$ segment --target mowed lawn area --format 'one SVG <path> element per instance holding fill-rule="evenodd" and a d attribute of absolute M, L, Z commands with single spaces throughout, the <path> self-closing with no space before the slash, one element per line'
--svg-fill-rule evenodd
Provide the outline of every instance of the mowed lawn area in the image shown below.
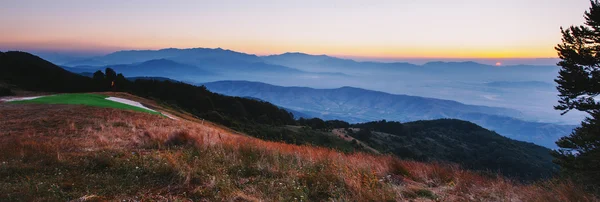
<path fill-rule="evenodd" d="M 105 99 L 109 96 L 95 94 L 82 93 L 78 94 L 62 94 L 47 96 L 42 97 L 30 100 L 13 101 L 9 103 L 27 103 L 50 104 L 63 104 L 84 105 L 100 107 L 113 108 L 129 110 L 161 115 L 159 112 L 152 111 L 134 106 L 133 106 Z"/>

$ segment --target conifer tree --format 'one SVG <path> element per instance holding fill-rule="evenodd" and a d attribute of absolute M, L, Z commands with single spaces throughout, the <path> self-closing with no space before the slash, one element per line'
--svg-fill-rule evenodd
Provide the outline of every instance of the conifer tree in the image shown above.
<path fill-rule="evenodd" d="M 572 110 L 582 111 L 588 114 L 587 118 L 568 136 L 562 138 L 556 142 L 560 149 L 554 151 L 555 163 L 560 165 L 564 173 L 597 192 L 600 184 L 600 98 L 600 65 L 600 4 L 599 0 L 592 0 L 590 10 L 585 12 L 585 25 L 572 26 L 566 29 L 561 28 L 562 36 L 562 43 L 557 45 L 556 49 L 561 60 L 558 65 L 562 67 L 556 80 L 558 85 L 559 97 L 559 103 L 555 108 L 564 114 Z"/>

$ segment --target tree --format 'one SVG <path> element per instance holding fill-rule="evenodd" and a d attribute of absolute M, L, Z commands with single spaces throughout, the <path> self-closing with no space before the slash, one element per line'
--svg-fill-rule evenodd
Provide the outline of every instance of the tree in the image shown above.
<path fill-rule="evenodd" d="M 130 83 L 125 77 L 123 74 L 119 73 L 120 74 L 117 74 L 115 81 L 115 86 L 114 86 L 117 91 L 124 91 L 128 88 L 128 84 Z"/>
<path fill-rule="evenodd" d="M 112 69 L 111 68 L 107 68 L 105 69 L 106 79 L 109 81 L 115 81 L 117 77 L 117 73 Z"/>
<path fill-rule="evenodd" d="M 93 79 L 94 81 L 98 81 L 99 82 L 104 81 L 105 77 L 104 73 L 101 71 L 100 70 L 96 71 L 93 75 Z"/>
<path fill-rule="evenodd" d="M 572 26 L 567 29 L 561 27 L 562 37 L 562 43 L 557 45 L 556 49 L 561 60 L 558 65 L 562 67 L 556 80 L 558 85 L 559 97 L 559 103 L 555 108 L 564 114 L 572 110 L 582 111 L 589 115 L 582 123 L 582 125 L 577 128 L 568 136 L 563 137 L 555 143 L 561 148 L 552 152 L 556 162 L 560 165 L 564 173 L 583 183 L 592 190 L 598 191 L 600 186 L 600 102 L 596 100 L 600 92 L 600 4 L 599 0 L 592 0 L 590 10 L 585 12 L 585 25 L 577 26 Z"/>
<path fill-rule="evenodd" d="M 103 91 L 108 88 L 105 85 L 105 76 L 103 72 L 99 70 L 93 74 L 94 89 L 99 91 Z"/>
<path fill-rule="evenodd" d="M 106 68 L 105 71 L 106 76 L 105 77 L 107 85 L 108 83 L 108 88 L 106 89 L 111 89 L 113 91 L 117 90 L 116 89 L 115 82 L 117 78 L 117 74 L 114 70 L 110 68 Z"/>

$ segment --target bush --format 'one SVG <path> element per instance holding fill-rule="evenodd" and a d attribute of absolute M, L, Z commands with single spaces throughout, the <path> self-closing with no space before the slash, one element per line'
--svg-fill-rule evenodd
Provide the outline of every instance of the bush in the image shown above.
<path fill-rule="evenodd" d="M 438 197 L 434 194 L 434 193 L 429 190 L 424 189 L 420 189 L 416 191 L 415 190 L 415 194 L 419 197 L 426 198 L 434 200 Z"/>
<path fill-rule="evenodd" d="M 174 133 L 169 136 L 165 143 L 165 145 L 170 146 L 179 146 L 192 145 L 194 144 L 194 140 L 188 132 L 184 131 L 179 131 Z"/>
<path fill-rule="evenodd" d="M 389 165 L 389 168 L 390 174 L 398 175 L 406 177 L 410 177 L 410 172 L 403 166 L 399 160 L 394 159 Z"/>

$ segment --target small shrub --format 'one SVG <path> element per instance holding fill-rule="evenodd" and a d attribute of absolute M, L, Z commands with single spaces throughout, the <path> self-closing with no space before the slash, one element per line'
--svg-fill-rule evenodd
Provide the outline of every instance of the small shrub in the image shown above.
<path fill-rule="evenodd" d="M 128 124 L 124 122 L 113 122 L 112 125 L 114 127 L 122 127 L 124 128 L 128 127 Z"/>
<path fill-rule="evenodd" d="M 403 191 L 401 192 L 404 197 L 412 199 L 417 198 L 418 196 L 415 192 L 411 191 Z"/>
<path fill-rule="evenodd" d="M 416 190 L 415 193 L 418 197 L 431 199 L 434 200 L 438 197 L 435 194 L 429 190 L 423 189 L 418 189 L 420 190 Z"/>
<path fill-rule="evenodd" d="M 141 148 L 150 149 L 160 149 L 163 143 L 162 141 L 154 137 L 151 132 L 146 131 L 140 135 L 138 141 L 138 143 Z"/>
<path fill-rule="evenodd" d="M 455 174 L 454 170 L 458 170 L 456 165 L 452 165 L 444 164 L 437 162 L 434 163 L 431 163 L 430 168 L 432 169 L 428 172 L 428 176 L 433 182 L 432 186 L 437 186 L 445 184 L 447 184 L 454 181 L 454 178 Z"/>
<path fill-rule="evenodd" d="M 390 174 L 399 175 L 407 177 L 410 177 L 410 172 L 403 166 L 399 160 L 394 159 L 389 165 L 389 170 Z"/>
<path fill-rule="evenodd" d="M 174 133 L 169 136 L 165 143 L 165 145 L 170 146 L 181 146 L 192 145 L 194 144 L 194 140 L 193 138 L 188 132 L 184 131 L 179 131 Z"/>
<path fill-rule="evenodd" d="M 113 166 L 114 162 L 114 158 L 113 157 L 110 153 L 106 152 L 100 152 L 95 154 L 95 155 L 88 158 L 84 162 L 84 164 L 87 169 L 94 170 L 102 170 L 107 169 Z"/>
<path fill-rule="evenodd" d="M 319 163 L 315 165 L 307 167 L 304 169 L 298 179 L 299 184 L 298 185 L 300 189 L 298 189 L 304 193 L 297 193 L 296 195 L 300 196 L 305 193 L 307 198 L 310 201 L 324 201 L 329 199 L 338 197 L 343 191 L 345 184 L 343 180 L 338 175 L 326 171 L 325 163 Z"/>

